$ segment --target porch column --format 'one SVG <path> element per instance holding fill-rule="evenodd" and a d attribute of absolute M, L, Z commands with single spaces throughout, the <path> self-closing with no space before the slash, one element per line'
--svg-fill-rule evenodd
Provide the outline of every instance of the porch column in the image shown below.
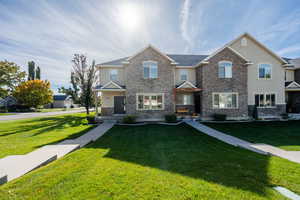
<path fill-rule="evenodd" d="M 95 97 L 95 105 L 96 117 L 98 117 L 98 93 L 96 90 L 94 95 Z"/>

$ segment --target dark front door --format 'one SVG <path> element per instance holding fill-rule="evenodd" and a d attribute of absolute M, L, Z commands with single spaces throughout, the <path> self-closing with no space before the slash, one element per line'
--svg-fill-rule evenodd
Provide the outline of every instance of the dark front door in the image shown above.
<path fill-rule="evenodd" d="M 124 114 L 125 112 L 125 96 L 114 96 L 114 114 Z"/>

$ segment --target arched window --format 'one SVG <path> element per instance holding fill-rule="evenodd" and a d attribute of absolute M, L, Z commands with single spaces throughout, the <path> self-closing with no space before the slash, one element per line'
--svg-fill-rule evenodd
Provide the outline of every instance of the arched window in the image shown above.
<path fill-rule="evenodd" d="M 219 78 L 232 78 L 232 62 L 228 61 L 221 61 L 218 64 L 218 68 L 219 72 L 218 75 L 219 73 Z"/>

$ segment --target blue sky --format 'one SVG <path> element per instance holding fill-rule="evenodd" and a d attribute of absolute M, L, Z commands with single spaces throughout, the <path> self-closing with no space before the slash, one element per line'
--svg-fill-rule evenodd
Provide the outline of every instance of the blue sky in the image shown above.
<path fill-rule="evenodd" d="M 119 0 L 53 0 L 49 1 L 35 0 L 0 0 L 0 61 L 5 59 L 15 62 L 27 71 L 27 62 L 32 59 L 42 68 L 42 78 L 50 80 L 53 89 L 69 85 L 69 76 L 72 65 L 71 61 L 73 53 L 82 53 L 87 55 L 89 60 L 95 59 L 97 63 L 125 56 L 132 55 L 150 43 L 164 52 L 171 53 L 209 54 L 242 33 L 248 32 L 272 50 L 280 55 L 293 58 L 300 57 L 300 0 L 294 0 L 225 0 L 139 0 L 135 1 Z"/>

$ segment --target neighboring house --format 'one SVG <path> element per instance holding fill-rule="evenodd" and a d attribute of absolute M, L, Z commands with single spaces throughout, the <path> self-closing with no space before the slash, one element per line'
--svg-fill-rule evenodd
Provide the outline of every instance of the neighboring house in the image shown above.
<path fill-rule="evenodd" d="M 53 95 L 53 102 L 49 104 L 48 104 L 44 107 L 49 108 L 69 108 L 73 105 L 73 101 L 71 97 L 72 96 L 62 95 Z"/>
<path fill-rule="evenodd" d="M 294 113 L 300 113 L 300 58 L 294 59 L 283 58 L 288 62 L 288 67 L 286 67 L 285 76 L 285 89 L 286 93 L 285 94 L 287 106 L 287 112 Z"/>
<path fill-rule="evenodd" d="M 15 99 L 13 96 L 8 96 L 2 99 L 0 99 L 0 107 L 10 107 L 8 106 L 16 105 L 17 103 L 16 97 Z"/>
<path fill-rule="evenodd" d="M 222 113 L 233 119 L 247 118 L 255 113 L 262 117 L 274 117 L 286 112 L 286 99 L 292 87 L 295 91 L 300 91 L 300 86 L 297 82 L 300 77 L 300 73 L 297 69 L 299 61 L 279 57 L 249 34 L 245 33 L 216 51 L 210 55 L 188 55 L 166 54 L 150 45 L 133 56 L 119 59 L 97 65 L 99 74 L 99 84 L 94 90 L 101 98 L 101 116 L 111 116 L 117 114 L 125 114 L 136 115 L 141 118 L 161 118 L 166 114 L 173 113 L 200 114 L 202 119 L 210 119 L 214 113 Z M 286 81 L 293 81 L 288 86 Z"/>

